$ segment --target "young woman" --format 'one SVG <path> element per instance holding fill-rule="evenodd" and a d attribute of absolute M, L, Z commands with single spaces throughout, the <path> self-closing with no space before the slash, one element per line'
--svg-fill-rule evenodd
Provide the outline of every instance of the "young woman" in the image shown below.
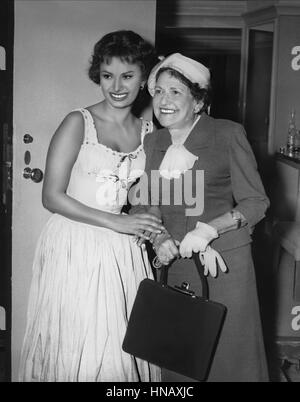
<path fill-rule="evenodd" d="M 33 266 L 33 276 L 29 300 L 28 319 L 21 359 L 20 381 L 64 381 L 160 381 L 160 369 L 123 352 L 121 347 L 131 309 L 140 281 L 152 274 L 145 251 L 135 244 L 133 235 L 143 235 L 144 230 L 157 233 L 164 229 L 159 219 L 149 214 L 126 215 L 121 212 L 126 201 L 129 188 L 143 172 L 145 165 L 145 154 L 143 148 L 143 137 L 153 129 L 151 123 L 133 115 L 132 110 L 134 102 L 145 84 L 148 74 L 156 60 L 153 47 L 133 31 L 117 31 L 106 35 L 96 43 L 89 71 L 90 79 L 101 87 L 104 100 L 91 106 L 74 111 L 67 115 L 54 135 L 48 151 L 43 192 L 43 205 L 53 213 L 42 233 L 38 243 Z"/>

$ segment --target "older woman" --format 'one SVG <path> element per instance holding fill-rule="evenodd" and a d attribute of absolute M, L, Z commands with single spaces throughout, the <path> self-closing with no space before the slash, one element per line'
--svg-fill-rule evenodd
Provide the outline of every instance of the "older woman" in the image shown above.
<path fill-rule="evenodd" d="M 147 155 L 146 172 L 149 178 L 152 173 L 158 171 L 160 187 L 154 188 L 156 180 L 152 180 L 152 203 L 158 205 L 151 207 L 152 212 L 161 216 L 168 232 L 152 237 L 153 246 L 161 263 L 166 265 L 175 258 L 169 270 L 169 284 L 179 284 L 183 281 L 188 281 L 194 290 L 200 292 L 201 284 L 191 256 L 193 252 L 199 252 L 208 276 L 211 299 L 226 305 L 228 310 L 221 338 L 218 345 L 208 380 L 225 382 L 238 381 L 268 381 L 268 376 L 260 318 L 255 275 L 251 251 L 251 234 L 255 225 L 263 218 L 269 203 L 256 167 L 256 162 L 242 126 L 232 121 L 215 119 L 208 116 L 210 84 L 210 74 L 208 68 L 195 61 L 176 52 L 163 60 L 151 72 L 148 82 L 148 89 L 153 98 L 154 113 L 163 128 L 146 137 L 144 147 Z M 164 369 L 163 381 L 187 381 L 191 380 Z M 196 194 L 196 199 L 191 196 Z"/>

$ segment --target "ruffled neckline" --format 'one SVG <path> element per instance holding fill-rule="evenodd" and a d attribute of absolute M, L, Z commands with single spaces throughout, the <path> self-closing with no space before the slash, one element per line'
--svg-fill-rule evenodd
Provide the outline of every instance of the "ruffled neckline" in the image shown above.
<path fill-rule="evenodd" d="M 134 155 L 139 153 L 143 148 L 143 140 L 147 126 L 147 121 L 142 117 L 140 117 L 141 122 L 142 120 L 142 125 L 140 133 L 141 139 L 141 144 L 135 149 L 133 151 L 127 152 L 118 151 L 106 145 L 99 142 L 97 131 L 94 119 L 91 113 L 88 109 L 84 109 L 87 113 L 89 115 L 91 126 L 94 132 L 94 139 L 96 139 L 92 142 L 88 142 L 90 143 L 104 149 L 108 152 L 109 152 L 113 155 L 124 156 Z"/>

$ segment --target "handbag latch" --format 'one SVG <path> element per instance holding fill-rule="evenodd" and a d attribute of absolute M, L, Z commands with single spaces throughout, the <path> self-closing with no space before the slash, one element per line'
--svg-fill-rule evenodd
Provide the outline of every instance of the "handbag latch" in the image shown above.
<path fill-rule="evenodd" d="M 190 284 L 187 282 L 182 282 L 181 287 L 181 289 L 188 291 L 190 287 Z"/>
<path fill-rule="evenodd" d="M 183 293 L 191 296 L 194 296 L 195 292 L 191 290 L 189 290 L 190 286 L 191 285 L 187 282 L 182 282 L 181 286 L 174 285 L 176 286 L 174 287 Z"/>

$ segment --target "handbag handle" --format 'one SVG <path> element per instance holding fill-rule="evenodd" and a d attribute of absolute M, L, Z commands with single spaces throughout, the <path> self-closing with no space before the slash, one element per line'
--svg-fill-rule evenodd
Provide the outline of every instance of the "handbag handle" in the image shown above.
<path fill-rule="evenodd" d="M 193 253 L 192 257 L 196 266 L 198 272 L 201 280 L 202 286 L 202 296 L 205 300 L 209 300 L 209 291 L 208 282 L 206 277 L 204 274 L 204 269 L 203 265 L 200 260 L 199 255 L 198 253 Z M 170 267 L 172 263 L 167 266 L 162 266 L 161 270 L 160 281 L 159 281 L 161 285 L 165 286 L 167 285 L 168 275 L 168 270 Z"/>

